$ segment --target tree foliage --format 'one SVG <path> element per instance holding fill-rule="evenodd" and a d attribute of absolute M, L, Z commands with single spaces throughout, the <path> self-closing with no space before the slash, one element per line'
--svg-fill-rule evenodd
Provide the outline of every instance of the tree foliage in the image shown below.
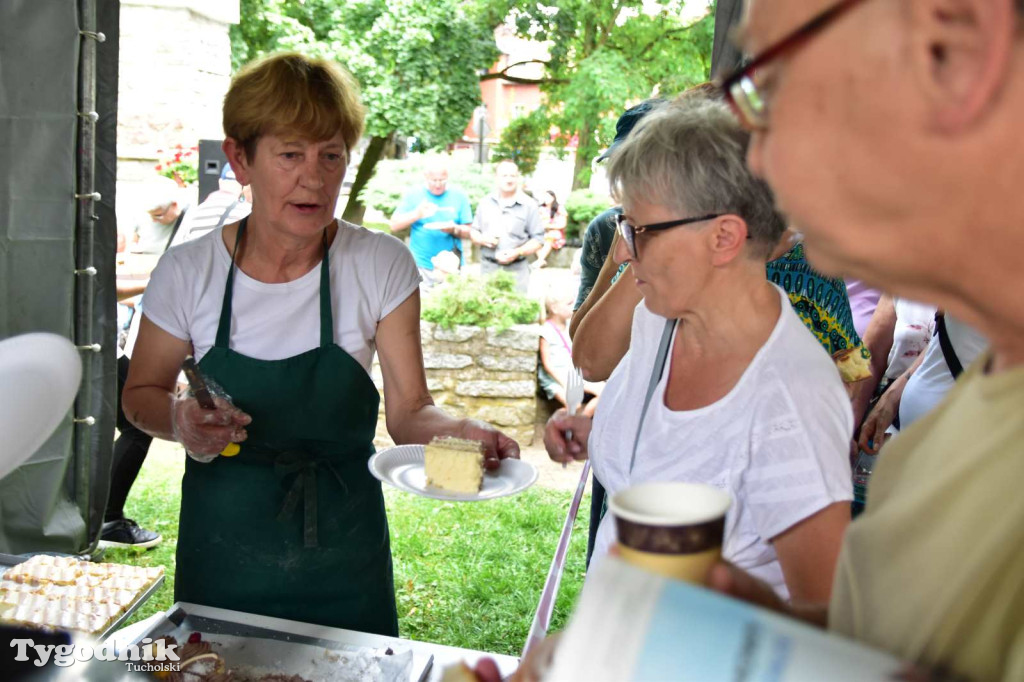
<path fill-rule="evenodd" d="M 491 151 L 491 160 L 495 162 L 503 160 L 510 160 L 515 162 L 523 175 L 531 175 L 536 168 L 542 148 L 549 141 L 550 121 L 546 112 L 541 108 L 513 119 L 502 131 L 499 142 Z"/>
<path fill-rule="evenodd" d="M 445 146 L 459 138 L 480 99 L 479 73 L 493 64 L 498 55 L 493 35 L 496 7 L 487 0 L 290 0 L 242 0 L 242 22 L 232 29 L 233 58 L 236 64 L 282 49 L 293 49 L 309 54 L 332 58 L 345 65 L 361 84 L 363 101 L 367 108 L 367 132 L 375 142 L 362 162 L 371 168 L 360 167 L 355 184 L 367 181 L 383 147 L 383 140 L 395 134 L 416 137 L 420 149 Z M 346 217 L 357 200 L 360 187 L 354 187 Z"/>
<path fill-rule="evenodd" d="M 550 0 L 543 4 L 528 1 L 517 3 L 514 13 L 518 33 L 524 37 L 548 42 L 550 59 L 545 65 L 546 77 L 542 85 L 552 123 L 564 132 L 577 138 L 577 156 L 573 188 L 585 187 L 590 177 L 590 161 L 613 140 L 615 120 L 628 105 L 657 94 L 670 96 L 708 79 L 713 41 L 714 10 L 698 21 L 688 24 L 682 17 L 685 0 Z"/>

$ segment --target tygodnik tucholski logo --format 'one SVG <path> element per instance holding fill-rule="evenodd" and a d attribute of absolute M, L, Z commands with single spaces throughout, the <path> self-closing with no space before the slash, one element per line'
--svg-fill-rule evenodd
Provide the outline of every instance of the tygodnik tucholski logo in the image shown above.
<path fill-rule="evenodd" d="M 106 644 L 97 648 L 84 644 L 50 645 L 36 645 L 32 639 L 11 639 L 10 646 L 16 648 L 15 661 L 24 662 L 34 659 L 33 664 L 41 668 L 51 662 L 58 667 L 67 667 L 76 662 L 87 662 L 93 659 L 104 661 L 118 661 L 125 662 L 129 670 L 139 672 L 177 672 L 180 668 L 179 664 L 180 658 L 176 650 L 177 644 L 168 645 L 162 640 L 154 641 L 147 637 L 138 645 L 126 645 L 120 652 L 116 652 L 112 644 Z"/>

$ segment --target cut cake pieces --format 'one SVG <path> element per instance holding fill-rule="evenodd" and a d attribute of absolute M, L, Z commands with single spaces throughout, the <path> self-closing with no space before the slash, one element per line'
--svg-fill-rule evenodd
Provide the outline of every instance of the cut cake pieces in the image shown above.
<path fill-rule="evenodd" d="M 446 437 L 433 439 L 425 448 L 425 468 L 427 479 L 427 485 L 451 492 L 466 493 L 476 493 L 481 489 L 483 481 L 484 461 L 484 452 L 482 442 Z"/>
<path fill-rule="evenodd" d="M 138 599 L 142 592 L 163 575 L 163 567 L 148 568 L 106 563 L 90 563 L 67 557 L 37 555 L 7 571 L 0 582 L 0 620 L 25 625 L 76 630 L 96 634 L 102 632 L 132 604 Z"/>

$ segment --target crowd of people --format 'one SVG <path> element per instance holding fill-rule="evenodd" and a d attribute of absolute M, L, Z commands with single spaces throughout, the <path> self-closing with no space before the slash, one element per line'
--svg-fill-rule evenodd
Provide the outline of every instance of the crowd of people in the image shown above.
<path fill-rule="evenodd" d="M 557 412 L 545 430 L 545 446 L 554 462 L 590 459 L 596 476 L 589 552 L 602 562 L 616 539 L 599 494 L 650 481 L 700 481 L 732 495 L 721 561 L 706 577 L 709 587 L 891 652 L 940 675 L 976 680 L 1024 680 L 1024 502 L 1015 487 L 1024 471 L 1024 309 L 1015 287 L 1024 206 L 1009 184 L 1024 156 L 1015 116 L 1024 95 L 1022 8 L 1009 0 L 922 1 L 910 6 L 866 0 L 803 3 L 753 0 L 740 35 L 750 60 L 719 84 L 644 103 L 625 112 L 605 162 L 616 207 L 598 216 L 586 231 L 577 298 L 550 296 L 541 349 L 541 381 L 578 366 L 588 381 L 607 381 L 580 415 Z M 464 262 L 462 238 L 480 246 L 483 272 L 505 269 L 525 288 L 531 256 L 559 243 L 560 209 L 553 195 L 541 206 L 523 193 L 515 163 L 498 164 L 495 191 L 473 211 L 464 195 L 447 185 L 447 167 L 433 163 L 390 220 L 393 231 L 410 230 L 410 244 L 333 218 L 350 152 L 362 132 L 363 114 L 352 79 L 334 64 L 287 53 L 250 64 L 235 77 L 224 103 L 225 149 L 238 182 L 252 189 L 251 213 L 167 252 L 152 275 L 123 397 L 125 415 L 145 434 L 182 442 L 189 456 L 183 486 L 175 590 L 177 599 L 370 632 L 397 634 L 388 527 L 379 483 L 367 472 L 379 397 L 367 371 L 375 352 L 381 360 L 388 429 L 396 443 L 423 443 L 440 434 L 483 441 L 489 466 L 518 454 L 518 444 L 488 424 L 451 417 L 433 404 L 425 380 L 419 334 L 420 281 Z M 174 391 L 179 366 L 190 353 L 227 395 L 210 411 Z M 851 522 L 854 470 L 860 452 L 877 454 L 863 513 Z M 499 679 L 486 659 L 474 671 L 485 682 Z M 234 442 L 245 456 L 220 456 Z M 556 380 L 544 390 L 565 401 Z"/>
<path fill-rule="evenodd" d="M 510 273 L 515 280 L 517 291 L 528 293 L 532 269 L 543 269 L 551 252 L 564 247 L 567 216 L 555 193 L 549 190 L 540 192 L 540 201 L 523 191 L 523 178 L 517 165 L 512 160 L 502 160 L 495 165 L 495 191 L 483 198 L 474 211 L 466 194 L 460 189 L 448 186 L 450 170 L 447 156 L 429 156 L 424 171 L 424 183 L 407 191 L 388 223 L 392 233 L 403 236 L 408 229 L 408 245 L 415 258 L 426 288 L 443 281 L 449 275 L 458 272 L 466 265 L 465 240 L 480 248 L 480 273 L 485 276 L 501 271 Z M 536 255 L 532 265 L 528 257 Z"/>

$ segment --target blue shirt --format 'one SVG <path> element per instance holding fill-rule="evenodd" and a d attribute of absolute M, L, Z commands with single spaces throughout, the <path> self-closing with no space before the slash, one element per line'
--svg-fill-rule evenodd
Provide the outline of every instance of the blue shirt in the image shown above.
<path fill-rule="evenodd" d="M 442 251 L 455 249 L 460 246 L 460 240 L 453 235 L 436 229 L 430 229 L 424 226 L 437 222 L 453 222 L 459 225 L 471 224 L 473 220 L 472 210 L 468 199 L 464 193 L 458 189 L 450 188 L 439 196 L 432 194 L 423 185 L 405 194 L 395 213 L 405 213 L 413 211 L 424 201 L 429 201 L 439 208 L 434 215 L 417 221 L 411 225 L 409 247 L 419 268 L 430 270 L 434 268 L 431 259 Z"/>

